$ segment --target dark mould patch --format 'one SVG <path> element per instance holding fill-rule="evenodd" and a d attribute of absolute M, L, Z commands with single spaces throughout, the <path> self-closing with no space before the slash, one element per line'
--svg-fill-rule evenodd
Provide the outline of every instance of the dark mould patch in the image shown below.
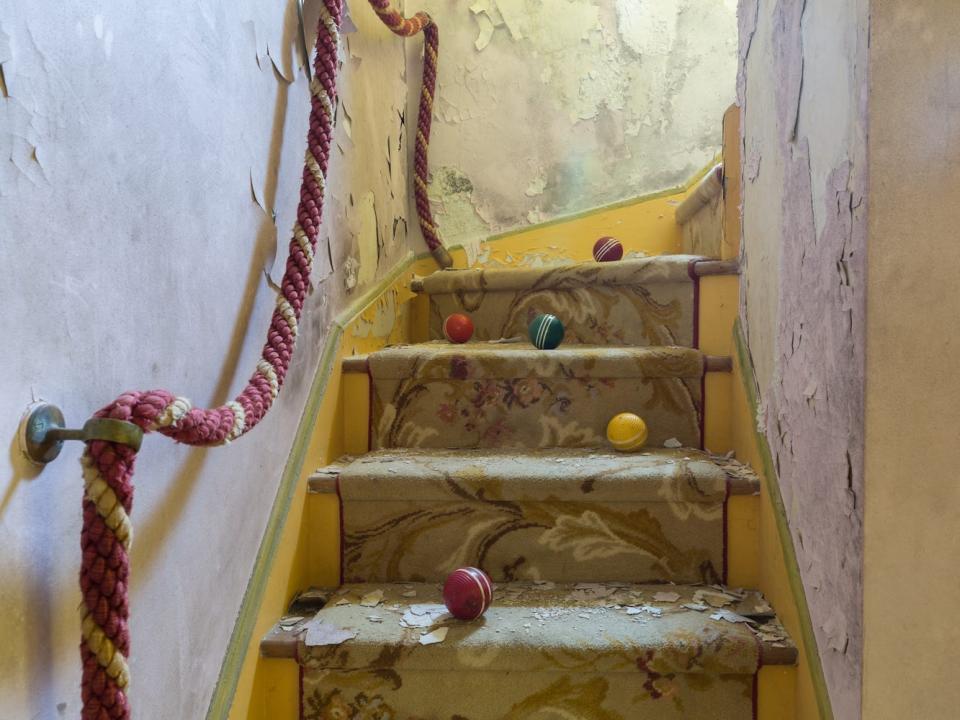
<path fill-rule="evenodd" d="M 471 194 L 475 190 L 471 180 L 465 175 L 453 169 L 447 168 L 442 171 L 440 180 L 442 188 L 445 194 Z"/>

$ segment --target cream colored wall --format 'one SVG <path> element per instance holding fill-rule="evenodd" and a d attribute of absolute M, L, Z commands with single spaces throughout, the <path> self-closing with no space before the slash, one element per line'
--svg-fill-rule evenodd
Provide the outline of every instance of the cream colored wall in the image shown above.
<path fill-rule="evenodd" d="M 866 206 L 866 104 L 869 13 L 868 0 L 810 0 L 792 3 L 763 0 L 741 0 L 738 99 L 742 109 L 743 165 L 743 247 L 744 277 L 741 308 L 760 391 L 762 423 L 773 457 L 836 718 L 859 718 L 862 644 L 863 501 Z"/>
<path fill-rule="evenodd" d="M 960 5 L 936 0 L 919 0 L 908 5 L 890 0 L 871 2 L 870 127 L 870 191 L 866 426 L 867 432 L 864 588 L 865 638 L 863 716 L 871 720 L 956 717 L 960 696 L 955 671 L 960 632 L 955 621 L 956 560 L 960 553 L 957 511 L 960 501 L 956 469 L 956 428 L 960 380 L 956 367 L 955 331 L 960 313 L 960 301 L 956 292 L 960 250 L 956 241 L 960 215 L 960 175 L 956 172 L 960 137 L 960 51 L 955 41 L 960 31 Z"/>
<path fill-rule="evenodd" d="M 296 62 L 296 4 L 214 0 L 138 3 L 81 1 L 52 8 L 49 3 L 5 3 L 0 11 L 0 267 L 5 268 L 0 298 L 0 431 L 8 446 L 0 480 L 0 719 L 79 717 L 78 589 L 80 502 L 79 444 L 69 444 L 58 461 L 37 475 L 17 454 L 14 437 L 20 414 L 35 396 L 57 402 L 75 426 L 123 390 L 165 387 L 200 404 L 223 402 L 244 386 L 260 350 L 275 299 L 262 274 L 285 257 L 301 172 L 308 111 L 307 83 Z M 137 464 L 132 561 L 132 694 L 135 718 L 199 718 L 206 710 L 327 330 L 333 315 L 408 254 L 405 163 L 399 150 L 388 164 L 387 148 L 401 147 L 400 115 L 406 103 L 403 42 L 384 30 L 365 3 L 356 3 L 359 31 L 344 43 L 343 104 L 332 160 L 329 205 L 296 355 L 277 405 L 256 430 L 227 448 L 197 451 L 149 436 Z"/>
<path fill-rule="evenodd" d="M 554 0 L 545 3 L 526 0 L 424 0 L 408 3 L 408 10 L 425 9 L 436 19 L 441 30 L 439 86 L 431 148 L 435 216 L 448 243 L 465 243 L 474 255 L 479 241 L 491 235 L 683 184 L 713 159 L 720 149 L 720 117 L 733 99 L 736 67 L 736 0 Z M 421 42 L 410 42 L 409 81 L 419 83 Z M 417 96 L 412 93 L 406 121 L 415 122 Z"/>

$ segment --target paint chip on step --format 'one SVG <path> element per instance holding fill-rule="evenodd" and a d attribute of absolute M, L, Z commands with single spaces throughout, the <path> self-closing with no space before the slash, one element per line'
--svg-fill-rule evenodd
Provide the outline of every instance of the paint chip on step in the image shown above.
<path fill-rule="evenodd" d="M 358 632 L 350 628 L 342 628 L 326 623 L 320 617 L 316 617 L 306 625 L 306 633 L 304 637 L 304 644 L 310 647 L 334 645 L 338 645 L 357 636 Z"/>
<path fill-rule="evenodd" d="M 444 641 L 447 635 L 449 628 L 447 627 L 440 627 L 428 633 L 421 635 L 418 642 L 422 645 L 430 645 L 440 643 Z"/>
<path fill-rule="evenodd" d="M 755 622 L 751 619 L 728 610 L 720 610 L 710 615 L 711 619 L 719 621 L 723 620 L 734 624 L 741 623 L 751 624 Z"/>
<path fill-rule="evenodd" d="M 382 589 L 378 589 L 365 594 L 359 604 L 365 607 L 375 607 L 381 603 L 385 594 Z"/>

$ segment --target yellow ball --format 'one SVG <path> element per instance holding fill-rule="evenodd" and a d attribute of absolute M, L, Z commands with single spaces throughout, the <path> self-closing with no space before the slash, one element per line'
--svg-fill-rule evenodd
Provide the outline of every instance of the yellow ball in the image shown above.
<path fill-rule="evenodd" d="M 644 421 L 638 416 L 632 413 L 621 413 L 612 418 L 607 426 L 607 438 L 617 451 L 626 452 L 636 451 L 644 446 L 648 436 L 648 430 Z"/>

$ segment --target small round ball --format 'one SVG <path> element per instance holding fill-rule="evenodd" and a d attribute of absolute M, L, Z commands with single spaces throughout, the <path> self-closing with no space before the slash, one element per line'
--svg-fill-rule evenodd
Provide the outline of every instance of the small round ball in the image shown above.
<path fill-rule="evenodd" d="M 632 413 L 621 413 L 612 418 L 607 425 L 607 438 L 616 450 L 622 452 L 630 452 L 635 451 L 643 447 L 648 437 L 648 429 L 643 419 Z"/>
<path fill-rule="evenodd" d="M 614 237 L 606 236 L 598 239 L 594 245 L 593 250 L 593 257 L 598 262 L 602 262 L 617 261 L 622 259 L 624 251 L 621 242 Z"/>
<path fill-rule="evenodd" d="M 466 567 L 455 570 L 449 574 L 444 584 L 443 591 L 444 603 L 451 614 L 462 620 L 473 620 L 481 616 L 491 604 L 493 588 L 492 583 L 488 575 L 480 569 L 472 567 Z"/>
<path fill-rule="evenodd" d="M 541 314 L 536 316 L 530 324 L 528 330 L 530 339 L 534 346 L 540 349 L 551 350 L 559 346 L 563 339 L 564 335 L 564 328 L 562 322 L 555 316 L 551 314 Z"/>
<path fill-rule="evenodd" d="M 455 343 L 465 343 L 471 338 L 474 331 L 474 326 L 472 321 L 469 316 L 459 313 L 455 313 L 448 316 L 443 323 L 443 334 L 448 341 Z"/>

